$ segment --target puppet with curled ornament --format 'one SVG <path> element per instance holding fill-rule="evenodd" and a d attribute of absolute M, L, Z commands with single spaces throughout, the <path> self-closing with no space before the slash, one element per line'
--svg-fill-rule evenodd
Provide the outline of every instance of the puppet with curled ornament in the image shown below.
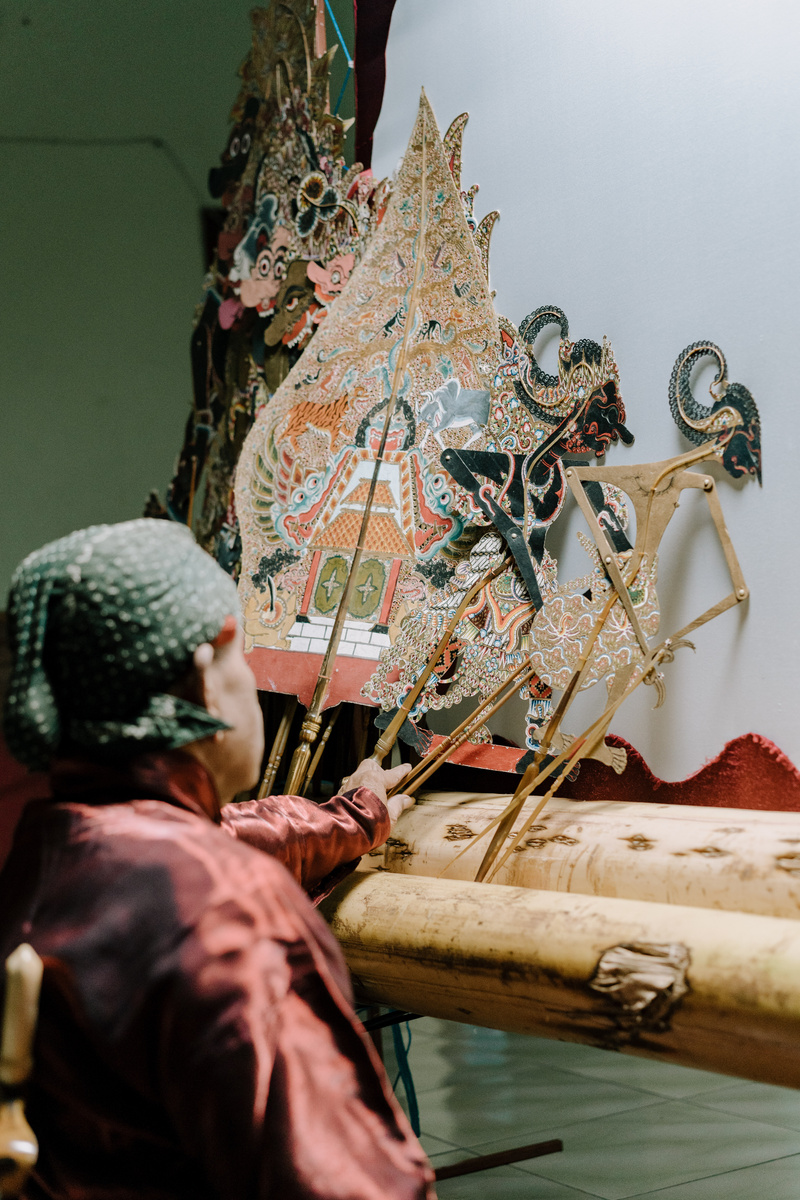
<path fill-rule="evenodd" d="M 576 588 L 566 600 L 571 613 L 544 612 L 537 622 L 537 643 L 542 657 L 552 657 L 565 616 L 571 619 L 575 636 L 558 648 L 564 655 L 561 700 L 542 733 L 540 744 L 506 810 L 484 831 L 493 833 L 476 878 L 491 878 L 520 844 L 567 773 L 601 742 L 616 711 L 642 682 L 654 686 L 662 703 L 665 683 L 660 667 L 672 661 L 678 648 L 693 647 L 687 636 L 747 598 L 749 594 L 725 521 L 713 476 L 689 468 L 716 459 L 734 479 L 754 477 L 761 483 L 760 417 L 751 393 L 741 384 L 728 382 L 726 358 L 712 341 L 699 341 L 687 347 L 676 359 L 669 385 L 669 404 L 675 423 L 696 448 L 683 455 L 661 462 L 624 467 L 569 467 L 566 473 L 568 483 L 588 523 L 595 542 L 596 573 L 604 572 L 605 580 L 585 596 Z M 683 492 L 697 489 L 706 501 L 730 577 L 732 591 L 677 630 L 653 644 L 650 639 L 659 628 L 647 629 L 636 610 L 643 594 L 655 584 L 658 550 Z M 589 497 L 590 489 L 599 483 L 622 491 L 636 513 L 636 538 L 630 552 L 619 555 Z M 558 749 L 555 739 L 575 693 L 604 675 L 609 681 L 608 701 L 599 717 L 554 757 L 547 752 Z M 703 407 L 691 392 L 691 374 L 696 365 L 708 356 L 716 360 L 717 371 L 711 387 L 712 405 Z M 508 842 L 528 796 L 546 784 L 547 790 Z"/>
<path fill-rule="evenodd" d="M 679 428 L 696 447 L 687 453 L 662 462 L 618 467 L 569 465 L 565 470 L 565 479 L 588 524 L 593 541 L 581 538 L 595 565 L 592 574 L 547 594 L 532 624 L 533 649 L 523 664 L 454 732 L 433 749 L 403 781 L 403 791 L 414 792 L 465 739 L 472 739 L 486 712 L 496 710 L 518 680 L 541 676 L 563 693 L 541 732 L 534 752 L 528 755 L 523 777 L 508 806 L 478 836 L 492 835 L 475 880 L 491 879 L 524 840 L 546 804 L 582 759 L 596 756 L 616 711 L 641 683 L 654 686 L 661 704 L 666 690 L 661 666 L 672 661 L 677 650 L 693 646 L 687 636 L 744 600 L 749 594 L 727 529 L 713 476 L 689 469 L 714 458 L 734 478 L 761 478 L 760 418 L 753 397 L 745 386 L 728 382 L 726 358 L 713 342 L 695 342 L 678 355 L 669 384 L 670 409 Z M 655 591 L 659 548 L 683 492 L 694 488 L 704 497 L 727 564 L 732 591 L 668 636 L 662 635 Z M 608 699 L 600 715 L 576 738 L 564 736 L 560 727 L 576 693 L 602 679 L 608 682 Z M 691 392 L 690 377 L 695 366 L 707 356 L 717 360 L 710 407 L 702 406 Z M 620 552 L 624 512 L 630 506 L 636 515 L 634 543 Z M 536 790 L 541 795 L 510 838 L 528 797 Z M 395 730 L 410 706 L 407 698 L 392 723 Z"/>
<path fill-rule="evenodd" d="M 416 723 L 427 710 L 449 707 L 472 696 L 488 698 L 514 670 L 523 669 L 536 647 L 534 618 L 559 591 L 556 561 L 544 546 L 547 533 L 563 510 L 567 489 L 563 456 L 602 456 L 613 442 L 631 443 L 620 393 L 618 371 L 610 346 L 587 340 L 570 342 L 566 315 L 554 306 L 542 306 L 524 320 L 518 333 L 507 319 L 500 318 L 501 340 L 495 377 L 495 398 L 481 428 L 459 448 L 443 448 L 440 462 L 455 482 L 455 507 L 467 524 L 495 527 L 481 538 L 445 585 L 429 596 L 426 606 L 405 619 L 395 643 L 386 651 L 362 694 L 383 707 L 376 724 L 387 727 L 440 641 L 449 638 L 399 735 L 420 749 L 426 738 Z M 546 668 L 526 679 L 522 692 L 529 702 L 527 745 L 531 753 L 537 748 L 539 732 L 552 711 L 552 689 Z M 625 511 L 617 493 L 598 485 L 591 489 L 592 498 L 620 553 L 631 550 L 625 534 Z M 561 330 L 557 376 L 549 376 L 536 362 L 533 346 L 540 333 L 553 323 Z M 456 407 L 432 396 L 425 406 L 430 433 L 465 420 L 470 403 Z M 602 745 L 594 755 L 620 771 L 624 755 Z M 479 728 L 472 739 L 485 740 L 489 734 Z"/>

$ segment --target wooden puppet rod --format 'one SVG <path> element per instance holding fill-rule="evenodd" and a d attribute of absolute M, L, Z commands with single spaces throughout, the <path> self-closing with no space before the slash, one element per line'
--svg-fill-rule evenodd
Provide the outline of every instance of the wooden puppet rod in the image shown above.
<path fill-rule="evenodd" d="M 492 869 L 492 876 L 503 866 L 511 852 L 517 847 L 545 806 L 558 790 L 573 768 L 583 758 L 589 756 L 606 735 L 611 718 L 624 701 L 647 677 L 659 663 L 671 657 L 674 648 L 672 639 L 667 639 L 665 643 L 650 655 L 642 666 L 642 671 L 617 699 L 572 743 L 543 769 L 537 760 L 527 768 L 510 804 L 500 818 L 492 840 L 476 875 L 476 882 L 482 882 Z M 547 792 L 540 800 L 526 820 L 523 827 L 495 864 L 504 840 L 517 818 L 524 802 L 534 789 L 557 771 L 559 767 L 563 767 Z"/>
<path fill-rule="evenodd" d="M 429 679 L 437 663 L 446 650 L 458 624 L 470 603 L 482 589 L 501 575 L 511 565 L 512 559 L 507 555 L 498 566 L 492 569 L 466 592 L 435 648 L 428 659 L 425 667 L 390 723 L 378 741 L 371 757 L 380 764 L 395 744 L 400 730 Z"/>
<path fill-rule="evenodd" d="M 527 657 L 522 664 L 513 671 L 494 689 L 462 723 L 415 766 L 389 794 L 393 795 L 399 792 L 410 795 L 440 767 L 466 741 L 512 697 L 517 690 L 525 685 L 536 673 Z"/>
<path fill-rule="evenodd" d="M 327 648 L 312 699 L 300 730 L 300 741 L 293 754 L 285 787 L 287 794 L 294 794 L 302 788 L 308 770 L 312 747 L 318 737 L 321 725 L 321 713 L 333 673 L 337 653 L 358 571 L 366 543 L 366 536 L 386 445 L 401 383 L 404 373 L 424 263 L 423 251 L 427 217 L 426 130 L 423 118 L 421 161 L 420 208 L 420 228 L 418 236 L 418 249 L 402 341 L 395 369 L 380 442 L 371 479 L 358 539 L 342 597 L 339 603 Z"/>
<path fill-rule="evenodd" d="M 298 701 L 296 697 L 287 697 L 285 708 L 271 749 L 268 762 L 263 779 L 257 794 L 257 799 L 264 799 L 270 795 L 286 748 L 293 718 L 297 709 Z"/>
<path fill-rule="evenodd" d="M 303 786 L 303 795 L 307 796 L 324 751 L 336 724 L 342 708 L 341 703 L 333 711 L 313 755 Z"/>

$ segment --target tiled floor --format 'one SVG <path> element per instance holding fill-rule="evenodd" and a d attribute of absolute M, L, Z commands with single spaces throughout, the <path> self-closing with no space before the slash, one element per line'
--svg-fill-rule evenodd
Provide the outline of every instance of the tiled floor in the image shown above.
<path fill-rule="evenodd" d="M 438 1183 L 439 1200 L 646 1200 L 800 1200 L 800 1092 L 634 1058 L 574 1044 L 558 1043 L 424 1018 L 411 1023 L 410 1062 L 418 1098 L 424 1146 L 434 1166 L 558 1136 L 565 1145 L 562 1153 Z M 389 1030 L 383 1034 L 387 1069 L 393 1078 L 394 1058 Z"/>

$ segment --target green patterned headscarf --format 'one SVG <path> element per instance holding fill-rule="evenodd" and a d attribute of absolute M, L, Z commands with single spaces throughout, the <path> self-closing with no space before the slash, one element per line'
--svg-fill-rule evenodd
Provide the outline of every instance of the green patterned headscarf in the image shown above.
<path fill-rule="evenodd" d="M 166 692 L 190 670 L 194 649 L 218 636 L 227 617 L 240 612 L 235 584 L 196 542 L 187 527 L 162 520 L 142 519 L 80 530 L 29 555 L 14 573 L 8 605 L 9 636 L 14 663 L 4 715 L 5 734 L 11 754 L 33 769 L 46 769 L 55 753 L 78 749 L 106 758 L 128 755 L 138 749 L 176 748 L 228 727 L 200 707 Z"/>

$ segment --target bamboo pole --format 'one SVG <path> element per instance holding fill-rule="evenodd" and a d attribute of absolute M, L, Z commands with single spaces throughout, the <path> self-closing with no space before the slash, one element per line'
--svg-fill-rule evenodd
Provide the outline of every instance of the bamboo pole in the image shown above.
<path fill-rule="evenodd" d="M 6 960 L 6 983 L 0 1058 L 0 1187 L 3 1196 L 17 1196 L 22 1190 L 26 1179 L 38 1156 L 38 1142 L 26 1119 L 22 1091 L 32 1071 L 32 1051 L 37 1019 L 43 963 L 29 944 L 21 944 Z"/>
<path fill-rule="evenodd" d="M 494 873 L 502 867 L 510 854 L 515 850 L 541 812 L 568 776 L 574 766 L 584 757 L 589 757 L 605 736 L 612 717 L 625 700 L 651 673 L 663 661 L 670 661 L 675 647 L 669 637 L 645 659 L 638 674 L 615 699 L 610 700 L 601 714 L 579 737 L 545 767 L 536 772 L 537 762 L 528 769 L 512 801 L 512 806 L 518 809 L 520 799 L 524 800 L 540 783 L 553 774 L 565 763 L 564 769 L 556 777 L 545 796 L 538 802 L 509 846 L 505 848 L 498 861 L 499 847 L 495 846 L 494 855 L 486 854 L 479 870 L 480 880 L 484 879 L 490 870 Z"/>
<path fill-rule="evenodd" d="M 494 877 L 495 884 L 668 903 L 800 919 L 800 813 L 770 812 L 646 802 L 578 802 L 557 795 Z M 391 840 L 368 856 L 365 863 L 393 873 L 473 880 L 486 842 L 480 835 L 493 825 L 506 806 L 508 797 L 461 792 L 433 792 L 419 797 L 415 807 L 404 812 L 392 830 Z"/>
<path fill-rule="evenodd" d="M 345 954 L 359 999 L 433 1016 L 510 1031 L 579 1042 L 760 1081 L 800 1088 L 800 921 L 622 899 L 575 895 L 376 872 L 352 876 L 320 906 Z"/>
<path fill-rule="evenodd" d="M 423 116 L 421 156 L 420 211 L 420 228 L 417 243 L 417 252 L 402 341 L 396 364 L 381 438 L 369 487 L 357 543 L 342 596 L 338 606 L 318 681 L 300 731 L 300 741 L 293 754 L 286 783 L 287 794 L 292 794 L 300 788 L 307 773 L 312 747 L 319 735 L 323 705 L 334 669 L 337 652 L 355 583 L 356 575 L 363 555 L 371 512 L 392 419 L 407 360 L 408 346 L 416 312 L 418 294 L 424 266 L 424 246 L 427 218 L 426 124 Z"/>
<path fill-rule="evenodd" d="M 257 799 L 264 799 L 270 795 L 285 751 L 292 723 L 298 704 L 297 697 L 287 697 L 283 714 L 274 739 L 265 773 L 257 795 Z M 287 794 L 292 794 L 287 786 Z"/>

